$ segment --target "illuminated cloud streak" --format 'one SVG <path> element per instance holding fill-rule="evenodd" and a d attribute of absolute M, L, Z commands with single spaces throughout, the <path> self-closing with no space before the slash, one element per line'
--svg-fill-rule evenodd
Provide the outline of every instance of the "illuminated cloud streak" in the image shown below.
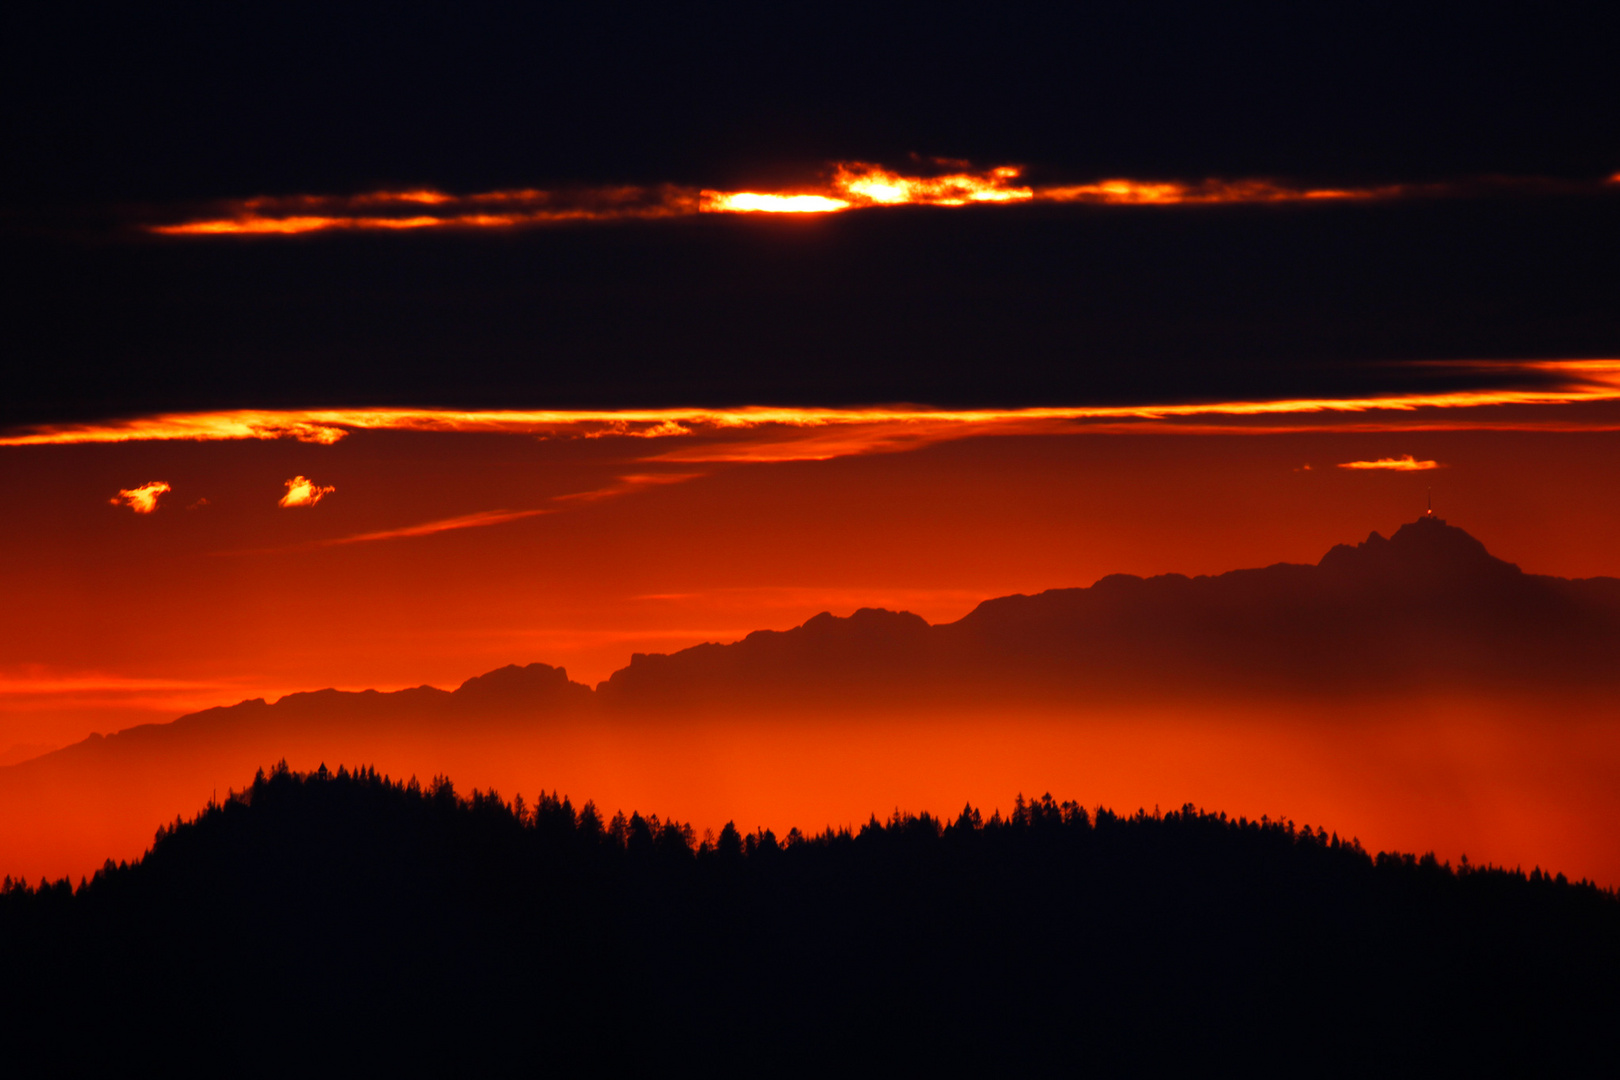
<path fill-rule="evenodd" d="M 393 529 L 375 531 L 319 541 L 310 546 L 327 547 L 393 539 L 424 536 L 449 531 L 490 526 L 549 513 L 546 509 L 487 511 L 421 523 Z"/>
<path fill-rule="evenodd" d="M 334 492 L 336 487 L 317 485 L 306 477 L 299 475 L 285 482 L 286 492 L 277 504 L 282 507 L 296 507 L 313 506 L 322 500 L 325 496 Z"/>
<path fill-rule="evenodd" d="M 1383 458 L 1372 460 L 1340 463 L 1337 468 L 1356 470 L 1419 471 L 1426 471 L 1443 467 L 1439 462 L 1432 460 L 1416 461 L 1412 455 L 1405 455 L 1399 458 Z"/>
<path fill-rule="evenodd" d="M 1421 193 L 1436 195 L 1449 194 L 1451 189 L 1443 185 L 1390 185 L 1366 188 L 1303 188 L 1260 179 L 1230 181 L 1214 179 L 1193 183 L 1167 182 L 1146 182 L 1127 179 L 1111 179 L 1089 184 L 1043 188 L 1034 195 L 1042 201 L 1086 203 L 1109 205 L 1185 205 L 1273 203 L 1310 201 L 1391 199 Z"/>
<path fill-rule="evenodd" d="M 116 496 L 109 500 L 110 504 L 116 506 L 127 506 L 138 514 L 152 514 L 158 507 L 159 496 L 172 491 L 171 485 L 162 481 L 154 481 L 132 489 L 121 489 Z"/>
<path fill-rule="evenodd" d="M 708 474 L 693 472 L 676 473 L 633 474 L 619 477 L 616 482 L 604 487 L 588 491 L 566 494 L 553 497 L 553 501 L 580 503 L 596 502 L 632 493 L 649 487 L 673 485 L 700 478 Z"/>
<path fill-rule="evenodd" d="M 952 207 L 1026 203 L 1074 203 L 1116 206 L 1156 206 L 1386 200 L 1411 197 L 1443 197 L 1479 190 L 1528 192 L 1612 188 L 1613 179 L 1584 185 L 1533 179 L 1499 179 L 1472 184 L 1400 184 L 1363 187 L 1308 187 L 1265 178 L 1209 179 L 1193 181 L 1110 178 L 1079 184 L 1035 186 L 1022 183 L 1024 168 L 1013 164 L 974 172 L 966 162 L 935 162 L 959 170 L 936 175 L 907 174 L 867 162 L 841 162 L 833 165 L 823 179 L 800 188 L 773 192 L 700 189 L 669 185 L 563 189 L 518 189 L 459 195 L 430 190 L 383 191 L 346 196 L 326 195 L 265 196 L 215 202 L 187 220 L 142 225 L 143 230 L 162 237 L 287 236 L 334 230 L 413 232 L 428 229 L 498 229 L 576 223 L 689 217 L 701 214 L 814 215 L 877 207 L 910 206 Z"/>
<path fill-rule="evenodd" d="M 827 458 L 978 435 L 1120 430 L 1196 430 L 1190 425 L 1281 425 L 1276 431 L 1329 420 L 1362 430 L 1474 429 L 1543 430 L 1612 430 L 1620 420 L 1611 411 L 1595 416 L 1589 410 L 1620 401 L 1620 360 L 1498 362 L 1450 365 L 1458 373 L 1482 373 L 1515 386 L 1386 395 L 1125 405 L 952 410 L 902 406 L 841 408 L 797 407 L 679 408 L 614 410 L 464 410 L 421 408 L 367 408 L 304 410 L 238 410 L 37 426 L 0 434 L 0 446 L 53 445 L 178 440 L 290 439 L 330 445 L 357 431 L 477 432 L 561 438 L 691 439 L 692 443 L 662 455 L 663 460 L 706 461 Z M 1525 410 L 1564 406 L 1557 417 L 1526 417 Z M 755 439 L 754 449 L 744 447 L 749 432 Z"/>
<path fill-rule="evenodd" d="M 177 222 L 144 226 L 145 231 L 164 236 L 285 236 L 335 230 L 360 230 L 406 232 L 428 229 L 497 229 L 576 222 L 648 219 L 690 216 L 699 212 L 699 192 L 667 185 L 648 188 L 623 186 L 570 191 L 508 190 L 457 196 L 426 190 L 369 193 L 351 196 L 264 196 L 212 204 L 209 216 Z"/>
<path fill-rule="evenodd" d="M 500 510 L 484 511 L 405 526 L 295 544 L 284 547 L 217 552 L 222 555 L 268 554 L 425 536 L 456 530 L 486 527 L 557 512 L 561 507 L 591 503 L 626 495 L 651 487 L 677 484 L 708 475 L 700 472 L 628 474 L 601 488 L 555 496 L 550 500 L 560 507 L 517 510 Z"/>
<path fill-rule="evenodd" d="M 31 666 L 20 669 L 0 670 L 0 697 L 26 697 L 77 694 L 138 693 L 175 690 L 218 690 L 235 684 L 217 682 L 135 677 L 89 672 L 60 673 L 40 666 Z"/>

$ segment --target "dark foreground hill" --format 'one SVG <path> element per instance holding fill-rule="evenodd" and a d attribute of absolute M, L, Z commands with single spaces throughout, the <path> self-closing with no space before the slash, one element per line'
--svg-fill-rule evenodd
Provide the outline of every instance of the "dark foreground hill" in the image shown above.
<path fill-rule="evenodd" d="M 1468 1069 L 1542 1075 L 1603 1060 L 1620 996 L 1620 899 L 1582 883 L 1367 852 L 1318 830 L 1183 811 L 1126 818 L 1044 798 L 988 821 L 904 816 L 818 837 L 722 834 L 699 842 L 679 823 L 601 815 L 548 796 L 535 807 L 386 781 L 369 770 L 301 776 L 280 770 L 190 822 L 166 829 L 139 864 L 109 868 L 78 889 L 11 885 L 0 893 L 0 1017 L 8 1065 L 101 1073 L 121 1072 L 137 1061 L 231 1075 L 350 1070 L 554 1072 L 920 1072 L 1207 1073 L 1217 1066 L 1299 1075 Z"/>

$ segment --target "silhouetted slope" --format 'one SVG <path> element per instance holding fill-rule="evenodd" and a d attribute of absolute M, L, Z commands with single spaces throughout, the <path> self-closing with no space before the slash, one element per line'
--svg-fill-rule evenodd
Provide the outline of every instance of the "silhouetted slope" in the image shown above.
<path fill-rule="evenodd" d="M 64 770 L 124 769 L 132 766 L 157 767 L 162 761 L 224 749 L 256 749 L 260 760 L 276 760 L 290 752 L 289 743 L 343 745 L 384 736 L 454 737 L 516 729 L 577 714 L 591 706 L 591 688 L 568 680 L 565 669 L 536 663 L 522 667 L 512 665 L 468 679 L 453 693 L 426 685 L 393 692 L 323 690 L 289 694 L 270 704 L 259 698 L 189 714 L 167 724 L 145 724 L 106 736 L 98 735 L 0 772 L 0 783 L 26 783 L 36 775 L 46 784 Z"/>
<path fill-rule="evenodd" d="M 0 891 L 0 958 L 8 1063 L 64 1062 L 98 1073 L 121 1069 L 136 1050 L 170 1066 L 266 1074 L 317 1061 L 320 1068 L 682 1070 L 724 1067 L 755 1072 L 948 1069 L 1207 1073 L 1220 1064 L 1294 1075 L 1477 1068 L 1542 1074 L 1603 1059 L 1620 993 L 1620 900 L 1584 884 L 1364 852 L 1322 832 L 1184 811 L 1123 819 L 1045 798 L 983 823 L 968 809 L 954 823 L 908 815 L 810 839 L 725 831 L 713 844 L 658 818 L 603 819 L 552 797 L 532 809 L 480 794 L 462 801 L 442 779 L 426 790 L 342 770 L 305 777 L 279 771 L 190 823 L 165 830 L 139 865 L 108 868 L 85 888 Z"/>
<path fill-rule="evenodd" d="M 382 760 L 403 773 L 462 768 L 477 758 L 496 759 L 577 719 L 592 706 L 592 690 L 568 680 L 563 669 L 533 664 L 506 667 L 466 681 L 454 693 L 426 686 L 388 693 L 327 690 L 290 694 L 271 704 L 259 699 L 187 715 L 171 723 L 142 725 L 107 736 L 94 735 L 70 746 L 0 770 L 0 873 L 95 866 L 108 856 L 129 857 L 143 849 L 154 825 L 205 801 L 263 763 L 289 759 L 309 768 L 324 760 Z"/>
<path fill-rule="evenodd" d="M 823 612 L 790 631 L 756 631 L 733 644 L 706 643 L 671 654 L 635 654 L 630 664 L 596 687 L 606 707 L 677 707 L 727 701 L 772 702 L 790 708 L 806 700 L 821 703 L 858 691 L 864 698 L 856 704 L 908 699 L 929 687 L 928 681 L 935 673 L 937 629 L 913 613 L 864 608 L 843 619 Z"/>
<path fill-rule="evenodd" d="M 863 609 L 846 620 L 823 614 L 792 631 L 756 633 L 731 646 L 705 645 L 668 656 L 639 656 L 597 689 L 610 706 L 654 709 L 671 705 L 853 701 L 1093 701 L 1218 692 L 1304 693 L 1389 692 L 1412 688 L 1572 690 L 1620 684 L 1620 580 L 1575 581 L 1530 575 L 1490 555 L 1477 539 L 1437 518 L 1424 517 L 1385 538 L 1375 532 L 1359 546 L 1337 545 L 1315 566 L 1283 564 L 1207 577 L 1110 575 L 1091 586 L 988 600 L 956 623 L 930 627 L 916 616 Z"/>

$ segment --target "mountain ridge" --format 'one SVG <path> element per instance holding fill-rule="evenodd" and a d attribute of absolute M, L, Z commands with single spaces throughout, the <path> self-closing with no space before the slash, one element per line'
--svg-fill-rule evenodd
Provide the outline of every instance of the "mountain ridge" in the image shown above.
<path fill-rule="evenodd" d="M 825 702 L 851 692 L 894 698 L 899 679 L 923 680 L 948 700 L 994 692 L 1093 700 L 1175 691 L 1228 690 L 1258 693 L 1392 689 L 1424 685 L 1520 686 L 1546 681 L 1569 686 L 1616 682 L 1612 661 L 1620 654 L 1620 579 L 1558 579 L 1531 574 L 1491 555 L 1479 540 L 1437 518 L 1425 516 L 1385 538 L 1375 531 L 1359 545 L 1335 545 L 1316 565 L 1284 563 L 1211 575 L 1105 576 L 1092 585 L 988 599 L 957 621 L 930 626 L 914 615 L 863 608 L 843 621 L 824 613 L 789 631 L 758 632 L 728 646 L 703 645 L 665 656 L 639 656 L 596 687 L 599 694 L 626 707 L 740 701 L 790 686 L 794 693 Z M 865 676 L 876 665 L 883 673 L 876 681 Z"/>
<path fill-rule="evenodd" d="M 368 763 L 404 776 L 453 773 L 507 786 L 589 779 L 595 787 L 660 783 L 671 770 L 710 769 L 712 784 L 746 783 L 779 766 L 759 755 L 802 756 L 807 773 L 781 782 L 825 787 L 858 769 L 906 769 L 910 754 L 954 746 L 986 762 L 1008 752 L 996 740 L 1051 723 L 1098 754 L 1149 754 L 1153 730 L 1180 723 L 1178 738 L 1242 747 L 1246 757 L 1284 752 L 1241 733 L 1242 725 L 1265 717 L 1289 741 L 1340 740 L 1347 724 L 1371 734 L 1385 721 L 1444 722 L 1447 716 L 1481 716 L 1540 756 L 1537 729 L 1546 722 L 1605 716 L 1620 684 L 1620 580 L 1567 580 L 1524 573 L 1440 521 L 1334 548 L 1316 565 L 1283 563 L 1203 577 L 1110 575 L 1089 587 L 992 598 L 955 622 L 932 625 L 914 613 L 864 608 L 842 618 L 824 612 L 791 629 L 757 631 L 729 644 L 707 643 L 670 654 L 641 655 L 592 689 L 547 664 L 509 665 L 467 679 L 453 690 L 422 686 L 392 692 L 321 690 L 247 701 L 89 739 L 0 769 L 0 869 L 96 867 L 110 854 L 143 851 L 156 824 L 219 795 L 261 766 Z M 1567 761 L 1564 788 L 1535 795 L 1596 807 L 1580 762 Z M 877 757 L 845 762 L 834 749 L 855 740 Z M 1608 744 L 1592 735 L 1584 754 L 1605 756 Z"/>
<path fill-rule="evenodd" d="M 0 776 L 45 758 L 81 756 L 137 743 L 158 742 L 194 730 L 236 727 L 269 717 L 306 727 L 314 713 L 339 707 L 357 726 L 430 726 L 438 715 L 485 720 L 521 712 L 544 717 L 759 704 L 786 691 L 800 704 L 821 705 L 860 693 L 879 706 L 925 697 L 1063 691 L 1097 700 L 1141 691 L 1139 683 L 1113 687 L 1104 675 L 1142 679 L 1152 667 L 1157 692 L 1205 687 L 1254 691 L 1391 688 L 1426 683 L 1426 673 L 1446 684 L 1475 679 L 1520 686 L 1549 678 L 1566 686 L 1619 682 L 1620 577 L 1569 579 L 1533 574 L 1496 557 L 1467 531 L 1427 514 L 1386 537 L 1374 530 L 1361 543 L 1335 545 L 1315 564 L 1282 562 L 1210 575 L 1106 575 L 1091 585 L 989 598 L 953 622 L 932 624 L 912 612 L 863 607 L 844 617 L 822 612 L 787 630 L 758 630 L 730 643 L 707 642 L 668 654 L 633 653 L 630 663 L 593 687 L 570 680 L 563 666 L 510 664 L 466 679 L 453 691 L 425 685 L 394 691 L 324 689 L 238 702 L 90 738 L 0 769 Z M 1422 662 L 1401 664 L 1403 650 Z"/>

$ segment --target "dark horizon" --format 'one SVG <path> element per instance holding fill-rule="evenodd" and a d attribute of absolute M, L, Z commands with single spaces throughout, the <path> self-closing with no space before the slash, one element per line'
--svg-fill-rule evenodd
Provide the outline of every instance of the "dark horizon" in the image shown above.
<path fill-rule="evenodd" d="M 77 1060 L 107 1060 L 166 1016 L 185 1015 L 191 1029 L 170 1060 L 209 1062 L 277 1047 L 324 1061 L 501 1068 L 535 1064 L 661 1068 L 673 1046 L 711 1068 L 867 1063 L 1058 1067 L 1075 1062 L 1171 1072 L 1228 1061 L 1287 1073 L 1312 1060 L 1361 1070 L 1376 1064 L 1585 1068 L 1599 1058 L 1620 944 L 1617 894 L 1554 876 L 1367 851 L 1327 830 L 1181 809 L 1124 817 L 1043 795 L 986 818 L 968 805 L 953 817 L 903 814 L 813 836 L 725 828 L 701 840 L 678 820 L 601 812 L 543 792 L 533 805 L 477 790 L 464 799 L 449 781 L 393 783 L 369 769 L 291 773 L 284 764 L 199 815 L 161 828 L 151 853 L 131 866 L 108 863 L 86 884 L 0 885 L 0 1002 L 17 1023 L 13 1058 L 59 1061 L 70 1031 Z M 1323 1014 L 1380 1037 L 1339 1046 L 1320 1025 Z M 220 970 L 238 973 L 227 995 L 216 989 Z M 625 1000 L 657 1004 L 626 1016 Z"/>

